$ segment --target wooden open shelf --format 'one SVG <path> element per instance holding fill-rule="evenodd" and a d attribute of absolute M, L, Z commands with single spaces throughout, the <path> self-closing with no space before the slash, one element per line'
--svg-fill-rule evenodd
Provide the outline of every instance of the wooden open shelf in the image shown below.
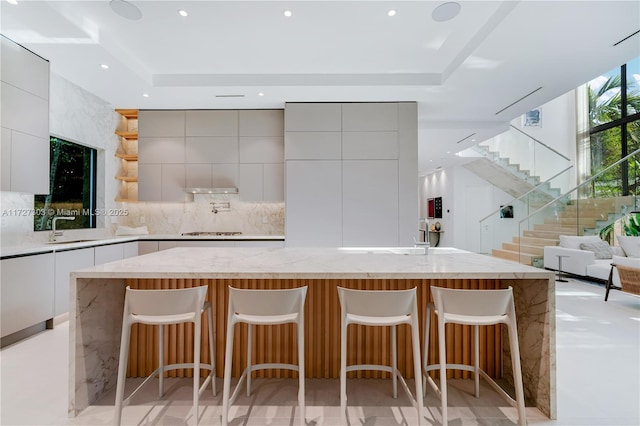
<path fill-rule="evenodd" d="M 127 182 L 138 182 L 138 180 L 137 176 L 116 176 L 115 179 L 116 179 Z"/>
<path fill-rule="evenodd" d="M 122 182 L 120 191 L 115 200 L 118 202 L 133 202 L 137 201 L 137 184 L 129 185 L 127 183 L 138 183 L 137 170 L 137 166 L 138 156 L 137 152 L 138 128 L 137 122 L 138 118 L 138 110 L 132 109 L 115 109 L 122 117 L 121 121 L 115 134 L 119 136 L 119 146 L 115 154 L 116 157 L 126 161 L 121 169 L 114 178 Z"/>
<path fill-rule="evenodd" d="M 126 131 L 116 131 L 115 134 L 125 139 L 130 140 L 137 140 L 138 138 L 138 132 Z"/>
<path fill-rule="evenodd" d="M 115 156 L 122 159 L 129 161 L 137 161 L 138 159 L 138 155 L 136 154 L 128 154 L 116 153 Z"/>
<path fill-rule="evenodd" d="M 116 109 L 115 111 L 124 117 L 128 119 L 132 119 L 130 118 L 137 119 L 138 117 L 138 110 L 136 109 Z"/>

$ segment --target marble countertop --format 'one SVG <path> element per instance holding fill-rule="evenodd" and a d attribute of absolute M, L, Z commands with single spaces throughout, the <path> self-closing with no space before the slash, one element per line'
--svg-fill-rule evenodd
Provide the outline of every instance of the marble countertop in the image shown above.
<path fill-rule="evenodd" d="M 0 247 L 0 257 L 6 257 L 32 255 L 43 253 L 49 253 L 75 249 L 94 247 L 96 246 L 129 242 L 135 241 L 182 240 L 284 240 L 284 235 L 248 235 L 222 236 L 185 236 L 177 234 L 164 234 L 160 235 L 143 235 L 96 237 L 62 237 L 56 243 L 40 242 L 28 242 L 18 246 Z"/>
<path fill-rule="evenodd" d="M 346 248 L 195 248 L 179 247 L 171 249 L 101 265 L 73 272 L 71 277 L 82 278 L 266 278 L 278 279 L 309 278 L 480 278 L 513 279 L 531 278 L 553 279 L 553 272 L 491 257 L 452 248 L 430 248 L 427 254 L 402 254 L 398 248 Z"/>

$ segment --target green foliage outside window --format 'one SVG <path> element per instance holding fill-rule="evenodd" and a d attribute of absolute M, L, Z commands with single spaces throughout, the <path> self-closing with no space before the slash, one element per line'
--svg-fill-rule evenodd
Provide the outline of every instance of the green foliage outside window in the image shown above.
<path fill-rule="evenodd" d="M 77 218 L 72 221 L 58 221 L 56 225 L 57 229 L 95 228 L 96 178 L 96 151 L 97 150 L 54 137 L 50 137 L 50 182 L 49 195 L 34 195 L 34 205 L 36 214 L 34 218 L 34 231 L 51 230 L 53 217 L 60 216 L 73 216 Z"/>

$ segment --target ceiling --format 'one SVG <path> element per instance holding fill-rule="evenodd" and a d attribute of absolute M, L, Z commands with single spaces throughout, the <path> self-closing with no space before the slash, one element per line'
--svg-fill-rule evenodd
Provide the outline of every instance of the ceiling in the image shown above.
<path fill-rule="evenodd" d="M 114 12 L 115 5 L 106 0 L 80 1 L 41 1 L 19 0 L 16 6 L 1 0 L 0 32 L 50 61 L 51 70 L 119 108 L 158 109 L 228 109 L 283 108 L 285 102 L 332 101 L 417 101 L 419 114 L 419 170 L 422 175 L 460 160 L 454 153 L 506 130 L 508 122 L 640 54 L 640 4 L 637 0 L 569 1 L 533 0 L 512 1 L 460 1 L 460 14 L 447 21 L 435 21 L 431 13 L 446 1 L 147 1 L 131 1 L 143 15 L 139 20 L 128 19 Z M 179 8 L 189 13 L 185 18 L 178 14 Z M 390 9 L 397 11 L 394 17 L 387 16 Z M 285 17 L 283 11 L 290 10 L 293 16 Z"/>

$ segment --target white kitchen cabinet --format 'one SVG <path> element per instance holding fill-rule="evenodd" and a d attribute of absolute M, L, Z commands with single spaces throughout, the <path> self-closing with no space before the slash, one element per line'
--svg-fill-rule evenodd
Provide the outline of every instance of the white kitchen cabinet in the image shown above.
<path fill-rule="evenodd" d="M 357 159 L 398 159 L 398 134 L 394 131 L 386 131 L 384 132 L 344 132 L 342 135 L 342 157 L 344 160 Z"/>
<path fill-rule="evenodd" d="M 239 164 L 239 196 L 241 201 L 249 202 L 262 201 L 263 197 L 263 164 Z"/>
<path fill-rule="evenodd" d="M 398 131 L 398 103 L 346 103 L 342 105 L 342 132 L 355 131 Z"/>
<path fill-rule="evenodd" d="M 257 136 L 255 137 L 240 137 L 239 142 L 239 163 L 276 163 L 283 162 L 284 156 L 284 137 L 275 137 Z"/>
<path fill-rule="evenodd" d="M 138 199 L 141 201 L 160 201 L 162 197 L 162 166 L 159 164 L 138 164 Z"/>
<path fill-rule="evenodd" d="M 132 242 L 122 243 L 123 249 L 123 259 L 126 259 L 132 257 L 138 256 L 138 242 L 133 241 L 135 242 Z"/>
<path fill-rule="evenodd" d="M 190 110 L 186 112 L 186 136 L 238 136 L 238 111 L 232 110 Z"/>
<path fill-rule="evenodd" d="M 212 186 L 219 188 L 234 188 L 239 186 L 239 163 L 219 164 L 215 164 L 215 162 L 212 166 Z"/>
<path fill-rule="evenodd" d="M 138 255 L 143 255 L 145 254 L 157 252 L 159 250 L 159 246 L 158 241 L 138 241 Z"/>
<path fill-rule="evenodd" d="M 290 247 L 342 247 L 342 168 L 341 161 L 307 160 L 301 161 L 291 160 L 286 162 L 286 192 L 285 197 L 287 213 L 287 219 L 285 223 L 286 245 Z"/>
<path fill-rule="evenodd" d="M 265 163 L 263 167 L 263 196 L 262 201 L 271 202 L 280 202 L 284 201 L 284 163 L 274 164 Z"/>
<path fill-rule="evenodd" d="M 49 135 L 49 105 L 48 98 L 42 98 L 26 91 L 6 83 L 2 82 L 1 111 L 1 123 L 2 127 L 10 128 L 15 131 L 39 137 L 48 139 Z"/>
<path fill-rule="evenodd" d="M 184 164 L 162 164 L 162 180 L 161 189 L 162 193 L 161 198 L 162 201 L 186 201 L 186 194 L 185 190 L 186 186 L 186 168 Z"/>
<path fill-rule="evenodd" d="M 185 131 L 185 111 L 175 111 L 169 110 L 165 111 L 153 110 L 139 110 L 138 115 L 138 133 L 140 138 L 153 137 L 184 137 Z"/>
<path fill-rule="evenodd" d="M 11 161 L 12 165 L 23 165 L 28 164 L 28 167 L 11 167 L 11 191 L 40 194 L 49 194 L 50 143 L 48 137 L 42 138 L 18 132 L 12 131 L 11 144 Z"/>
<path fill-rule="evenodd" d="M 342 233 L 344 246 L 398 246 L 398 162 L 394 160 L 345 160 L 342 165 L 343 171 L 342 190 L 343 222 Z"/>
<path fill-rule="evenodd" d="M 53 283 L 54 271 L 54 254 L 49 252 L 44 254 L 4 259 L 1 262 L 0 330 L 3 337 L 24 329 L 52 319 L 54 315 L 54 287 Z"/>
<path fill-rule="evenodd" d="M 110 245 L 96 246 L 95 248 L 94 265 L 102 265 L 102 264 L 118 260 L 122 260 L 124 256 L 124 249 L 123 244 L 112 244 Z"/>
<path fill-rule="evenodd" d="M 338 103 L 287 103 L 285 106 L 285 132 L 300 131 L 342 131 L 342 104 Z"/>
<path fill-rule="evenodd" d="M 275 136 L 282 137 L 284 134 L 284 111 L 280 109 L 272 110 L 239 110 L 239 136 Z"/>
<path fill-rule="evenodd" d="M 0 178 L 0 191 L 10 191 L 11 189 L 11 130 L 7 128 L 2 127 L 0 137 L 0 162 L 1 160 L 0 168 L 1 175 Z"/>
<path fill-rule="evenodd" d="M 69 296 L 70 277 L 70 273 L 76 270 L 94 266 L 94 247 L 82 249 L 65 251 L 55 253 L 54 307 L 54 317 L 69 311 L 70 295 Z"/>
<path fill-rule="evenodd" d="M 209 136 L 207 137 L 186 137 L 186 163 L 190 164 L 205 163 L 239 163 L 238 144 L 238 137 L 223 137 Z"/>
<path fill-rule="evenodd" d="M 211 164 L 189 164 L 186 170 L 186 188 L 212 188 L 213 176 L 212 177 L 213 170 Z"/>
<path fill-rule="evenodd" d="M 139 164 L 173 164 L 185 162 L 185 141 L 184 137 L 139 137 L 138 142 L 138 160 Z"/>
<path fill-rule="evenodd" d="M 329 160 L 334 159 L 339 161 L 342 157 L 342 132 L 335 132 L 287 132 L 285 139 L 285 147 L 284 154 L 285 160 L 303 160 L 308 159 Z"/>
<path fill-rule="evenodd" d="M 10 85 L 21 89 L 43 99 L 49 99 L 49 62 L 39 56 L 4 37 L 0 37 L 1 49 L 0 59 L 1 59 L 2 80 Z"/>

